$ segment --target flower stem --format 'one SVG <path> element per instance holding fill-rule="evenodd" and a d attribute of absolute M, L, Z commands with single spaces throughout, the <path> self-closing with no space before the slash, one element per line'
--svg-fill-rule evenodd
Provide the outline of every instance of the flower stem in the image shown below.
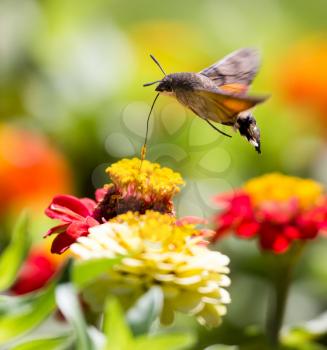
<path fill-rule="evenodd" d="M 277 267 L 273 279 L 273 291 L 272 300 L 269 306 L 266 331 L 268 340 L 272 349 L 280 349 L 280 330 L 282 326 L 287 303 L 288 296 L 294 268 L 302 251 L 304 246 L 303 244 L 300 244 L 297 246 L 284 256 L 274 256 L 274 258 L 278 259 L 277 264 L 275 259 L 275 264 Z"/>
<path fill-rule="evenodd" d="M 273 295 L 271 303 L 269 306 L 271 311 L 268 313 L 267 328 L 267 335 L 269 342 L 273 349 L 279 349 L 279 335 L 281 327 L 283 322 L 286 306 L 291 277 L 291 269 L 287 268 L 289 269 L 283 271 L 275 278 L 274 285 Z"/>

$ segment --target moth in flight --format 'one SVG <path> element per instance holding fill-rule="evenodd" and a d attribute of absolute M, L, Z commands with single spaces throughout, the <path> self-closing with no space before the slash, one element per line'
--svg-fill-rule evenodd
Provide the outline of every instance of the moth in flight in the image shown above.
<path fill-rule="evenodd" d="M 249 87 L 253 80 L 258 70 L 260 62 L 257 50 L 250 48 L 243 48 L 230 54 L 221 60 L 197 73 L 189 72 L 185 72 L 166 74 L 161 66 L 154 56 L 150 56 L 158 66 L 165 76 L 160 80 L 145 84 L 142 86 L 149 86 L 154 84 L 158 84 L 155 90 L 158 93 L 153 103 L 148 117 L 147 128 L 148 133 L 148 124 L 150 115 L 156 100 L 160 94 L 174 97 L 179 102 L 204 120 L 217 131 L 226 136 L 231 137 L 231 136 L 220 130 L 212 123 L 214 122 L 233 127 L 253 145 L 258 153 L 261 153 L 260 135 L 260 131 L 255 119 L 251 111 L 254 106 L 265 101 L 269 96 L 252 96 L 248 95 Z M 147 137 L 147 133 L 143 150 L 145 152 Z"/>

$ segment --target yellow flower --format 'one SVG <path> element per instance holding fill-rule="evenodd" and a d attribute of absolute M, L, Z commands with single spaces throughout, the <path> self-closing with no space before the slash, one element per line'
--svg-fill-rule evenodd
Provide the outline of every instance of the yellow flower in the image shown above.
<path fill-rule="evenodd" d="M 103 188 L 104 193 L 103 198 L 97 208 L 96 217 L 100 220 L 104 219 L 109 220 L 119 215 L 129 211 L 136 212 L 143 214 L 148 210 L 153 210 L 163 213 L 174 214 L 174 208 L 172 200 L 173 196 L 180 191 L 180 187 L 184 182 L 180 174 L 175 172 L 169 168 L 163 167 L 156 163 L 152 163 L 146 160 L 141 164 L 141 160 L 137 158 L 131 159 L 123 159 L 107 168 L 106 171 L 112 181 L 112 183 Z"/>
<path fill-rule="evenodd" d="M 229 293 L 222 287 L 229 286 L 230 280 L 226 275 L 229 271 L 228 266 L 229 258 L 218 252 L 209 250 L 206 246 L 198 243 L 202 240 L 199 233 L 193 225 L 176 225 L 174 217 L 149 210 L 143 215 L 129 213 L 119 216 L 110 222 L 91 228 L 88 237 L 81 237 L 71 247 L 72 253 L 79 259 L 93 259 L 103 257 L 111 257 L 126 256 L 111 270 L 97 281 L 85 291 L 85 299 L 95 308 L 101 308 L 107 294 L 114 294 L 120 298 L 125 307 L 129 307 L 143 293 L 154 285 L 160 286 L 164 296 L 164 304 L 161 316 L 161 323 L 168 324 L 172 322 L 176 311 L 194 315 L 200 323 L 209 326 L 217 326 L 226 311 L 225 304 L 230 302 Z"/>
<path fill-rule="evenodd" d="M 255 178 L 247 182 L 243 187 L 246 193 L 250 195 L 254 205 L 259 205 L 266 202 L 287 202 L 291 199 L 297 199 L 301 208 L 304 209 L 309 209 L 318 203 L 322 197 L 324 192 L 322 186 L 318 183 L 310 179 L 303 179 L 296 177 L 283 175 L 278 173 L 272 173 Z"/>
<path fill-rule="evenodd" d="M 137 158 L 132 159 L 123 159 L 107 168 L 106 171 L 113 182 L 123 193 L 123 195 L 128 195 L 131 193 L 135 193 L 140 196 L 149 198 L 154 197 L 171 197 L 178 193 L 180 189 L 179 186 L 185 184 L 180 174 L 175 172 L 170 169 L 165 167 L 163 169 L 158 163 L 152 163 L 146 160 L 144 160 L 141 167 L 141 160 Z"/>

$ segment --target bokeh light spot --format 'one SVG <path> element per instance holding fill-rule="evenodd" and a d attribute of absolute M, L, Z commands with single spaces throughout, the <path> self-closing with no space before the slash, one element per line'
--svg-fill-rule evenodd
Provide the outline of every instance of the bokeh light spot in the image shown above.
<path fill-rule="evenodd" d="M 133 145 L 129 139 L 128 137 L 121 133 L 112 133 L 106 138 L 105 145 L 106 150 L 111 156 L 119 158 L 122 157 L 129 157 L 134 155 L 135 154 L 135 150 Z"/>

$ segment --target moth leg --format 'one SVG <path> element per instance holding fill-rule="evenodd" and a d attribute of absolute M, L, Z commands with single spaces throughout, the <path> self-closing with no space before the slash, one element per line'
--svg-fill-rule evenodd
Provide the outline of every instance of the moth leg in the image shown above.
<path fill-rule="evenodd" d="M 217 131 L 223 135 L 231 138 L 232 136 L 220 130 L 213 124 L 207 119 L 204 119 L 213 129 Z"/>

